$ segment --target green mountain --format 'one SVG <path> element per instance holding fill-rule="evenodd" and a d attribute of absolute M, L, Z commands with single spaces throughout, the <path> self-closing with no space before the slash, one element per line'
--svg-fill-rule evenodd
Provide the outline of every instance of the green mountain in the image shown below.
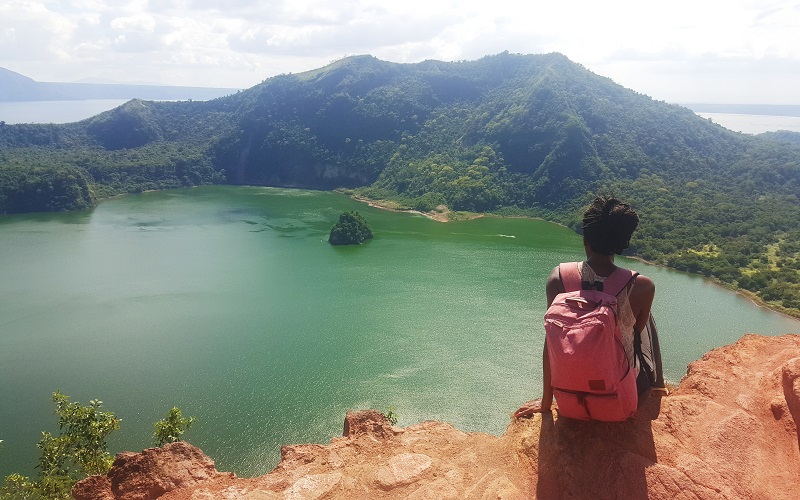
<path fill-rule="evenodd" d="M 574 226 L 581 206 L 597 191 L 615 192 L 641 210 L 643 222 L 630 251 L 643 258 L 717 278 L 721 282 L 753 291 L 770 304 L 800 314 L 800 146 L 792 135 L 750 136 L 730 131 L 680 106 L 659 102 L 592 73 L 559 54 L 519 55 L 504 53 L 475 61 L 396 64 L 365 56 L 346 58 L 309 73 L 277 76 L 238 94 L 205 102 L 152 102 L 137 100 L 74 125 L 0 125 L 0 212 L 71 209 L 90 206 L 96 198 L 123 192 L 214 183 L 251 184 L 319 188 L 357 188 L 359 193 L 374 198 L 390 198 L 423 210 L 444 204 L 455 210 L 535 215 Z"/>

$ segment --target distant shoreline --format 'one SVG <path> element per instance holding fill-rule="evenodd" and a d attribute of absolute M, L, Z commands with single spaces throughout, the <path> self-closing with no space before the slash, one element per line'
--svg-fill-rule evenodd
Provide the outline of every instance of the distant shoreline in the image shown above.
<path fill-rule="evenodd" d="M 783 105 L 761 104 L 723 104 L 701 103 L 690 103 L 692 104 L 681 103 L 680 105 L 685 107 L 697 113 L 711 113 L 752 115 L 775 116 L 785 116 L 800 117 L 800 105 Z"/>
<path fill-rule="evenodd" d="M 701 274 L 675 269 L 668 266 L 653 262 L 634 255 L 624 255 L 623 257 L 638 261 L 648 265 L 685 273 L 700 277 L 718 286 L 738 294 L 760 307 L 770 310 L 792 319 L 800 319 L 800 314 L 794 314 L 780 306 L 767 303 L 752 292 L 723 283 L 712 277 L 705 276 Z M 380 209 L 396 212 L 404 212 L 422 215 L 435 221 L 444 223 L 451 222 L 450 214 L 462 214 L 459 212 L 453 212 L 445 207 L 442 212 L 423 212 L 418 210 L 401 208 L 398 203 L 386 200 L 374 200 L 366 197 L 353 194 L 348 194 L 352 199 Z M 471 220 L 488 216 L 505 217 L 500 215 L 479 213 L 465 213 L 464 217 L 459 216 L 457 220 Z M 534 220 L 545 220 L 540 218 L 521 216 L 512 216 L 516 218 L 524 218 Z M 561 224 L 547 221 L 565 227 Z"/>
<path fill-rule="evenodd" d="M 800 314 L 796 315 L 777 305 L 768 304 L 751 291 L 735 287 L 721 282 L 715 278 L 706 276 L 699 274 L 672 268 L 668 266 L 653 262 L 634 255 L 624 255 L 624 257 L 652 266 L 668 269 L 672 271 L 681 272 L 696 276 L 708 281 L 715 285 L 742 296 L 757 306 L 775 312 L 792 319 L 800 319 Z"/>

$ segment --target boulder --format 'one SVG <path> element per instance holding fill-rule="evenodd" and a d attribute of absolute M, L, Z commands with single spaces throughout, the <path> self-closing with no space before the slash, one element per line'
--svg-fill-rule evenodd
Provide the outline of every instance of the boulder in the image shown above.
<path fill-rule="evenodd" d="M 139 453 L 125 452 L 117 455 L 107 476 L 92 476 L 78 483 L 72 490 L 73 497 L 79 500 L 123 499 L 128 500 L 147 500 L 159 498 L 167 492 L 181 488 L 189 488 L 211 480 L 236 477 L 231 473 L 221 473 L 216 470 L 213 460 L 204 454 L 200 449 L 185 442 L 175 442 L 159 448 L 150 448 Z"/>

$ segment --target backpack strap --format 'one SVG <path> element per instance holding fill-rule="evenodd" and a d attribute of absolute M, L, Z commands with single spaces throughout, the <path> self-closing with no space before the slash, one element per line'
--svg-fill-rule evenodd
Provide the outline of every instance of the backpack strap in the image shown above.
<path fill-rule="evenodd" d="M 559 263 L 559 270 L 560 278 L 564 287 L 565 292 L 577 291 L 582 289 L 581 275 L 578 262 L 571 262 L 567 263 Z"/>
<path fill-rule="evenodd" d="M 604 292 L 610 295 L 616 296 L 634 280 L 640 273 L 623 268 L 617 267 L 604 281 Z"/>
<path fill-rule="evenodd" d="M 605 293 L 615 296 L 631 283 L 639 273 L 623 268 L 618 267 L 614 272 L 603 281 L 603 289 Z M 578 262 L 559 263 L 559 273 L 565 292 L 582 290 L 582 284 L 581 275 Z"/>

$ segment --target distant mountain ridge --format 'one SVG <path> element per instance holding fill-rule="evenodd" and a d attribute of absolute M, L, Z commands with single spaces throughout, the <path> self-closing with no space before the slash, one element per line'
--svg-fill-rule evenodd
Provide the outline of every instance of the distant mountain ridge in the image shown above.
<path fill-rule="evenodd" d="M 207 100 L 235 93 L 240 89 L 220 88 L 143 85 L 95 83 L 72 83 L 38 82 L 28 77 L 4 68 L 0 68 L 0 101 L 39 101 L 105 99 L 131 99 L 135 98 L 153 100 Z"/>
<path fill-rule="evenodd" d="M 757 137 L 730 131 L 679 105 L 656 101 L 593 73 L 560 54 L 526 55 L 503 53 L 473 61 L 397 64 L 366 56 L 349 57 L 310 72 L 272 77 L 249 89 L 209 101 L 155 102 L 138 99 L 81 122 L 61 125 L 0 125 L 0 213 L 90 207 L 97 198 L 127 192 L 215 183 L 245 184 L 323 189 L 350 188 L 372 199 L 388 199 L 424 212 L 443 204 L 453 210 L 535 216 L 577 227 L 581 209 L 596 192 L 615 193 L 640 210 L 643 218 L 629 252 L 645 259 L 714 278 L 726 284 L 756 293 L 762 300 L 800 316 L 800 146 L 794 134 L 774 134 Z"/>
<path fill-rule="evenodd" d="M 759 104 L 730 104 L 708 103 L 688 103 L 683 105 L 696 112 L 732 114 L 764 115 L 771 116 L 789 116 L 800 117 L 800 105 L 781 105 Z"/>

